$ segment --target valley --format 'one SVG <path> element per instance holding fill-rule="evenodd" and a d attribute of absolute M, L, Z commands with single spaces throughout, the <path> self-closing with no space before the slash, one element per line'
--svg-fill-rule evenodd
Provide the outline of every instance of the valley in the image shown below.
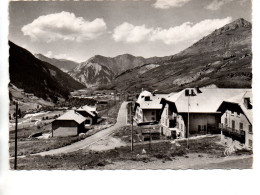
<path fill-rule="evenodd" d="M 191 150 L 185 148 L 186 137 L 182 139 L 177 139 L 176 132 L 170 135 L 163 134 L 162 127 L 164 121 L 159 118 L 154 121 L 156 112 L 156 117 L 162 114 L 162 111 L 151 111 L 155 109 L 151 99 L 156 98 L 157 104 L 163 104 L 166 96 L 186 90 L 193 90 L 217 89 L 221 90 L 234 89 L 252 90 L 252 66 L 251 35 L 252 24 L 241 18 L 212 32 L 181 52 L 170 56 L 145 58 L 128 54 L 124 54 L 113 57 L 108 57 L 96 55 L 80 63 L 62 59 L 49 58 L 39 53 L 34 55 L 27 50 L 10 41 L 10 63 L 9 104 L 10 108 L 9 115 L 9 142 L 11 158 L 14 156 L 15 126 L 15 107 L 17 102 L 19 108 L 18 113 L 18 125 L 19 167 L 26 169 L 118 169 L 121 165 L 127 169 L 147 166 L 153 168 L 158 165 L 162 167 L 175 169 L 200 168 L 202 161 L 207 161 L 205 167 L 217 167 L 226 162 L 223 155 L 226 145 L 220 142 L 220 135 L 208 135 L 208 131 L 203 131 L 193 135 L 193 145 Z M 147 116 L 154 120 L 140 124 L 132 118 L 138 117 L 137 110 L 141 93 L 152 94 L 147 100 L 148 110 L 142 113 L 152 112 Z M 242 157 L 237 153 L 233 153 L 231 160 L 239 161 L 238 165 L 231 166 L 231 168 L 240 168 L 240 161 L 246 160 L 246 168 L 250 168 L 252 158 L 250 150 L 242 151 Z M 62 159 L 66 164 L 60 164 L 56 162 L 52 165 L 44 162 L 51 159 L 53 160 Z M 197 162 L 189 166 L 182 166 L 177 161 L 189 163 L 193 160 Z M 84 163 L 77 163 L 78 159 L 85 159 L 87 155 L 91 160 Z M 137 149 L 129 153 L 131 146 L 131 140 Z M 151 148 L 151 144 L 159 148 Z M 178 163 L 174 167 L 171 162 Z M 47 157 L 40 157 L 41 153 Z M 13 157 L 9 160 L 13 164 Z M 177 142 L 172 142 L 176 137 Z M 134 162 L 133 166 L 128 164 Z M 32 161 L 37 163 L 32 165 Z M 215 166 L 213 162 L 218 162 Z M 204 152 L 205 148 L 209 149 Z"/>

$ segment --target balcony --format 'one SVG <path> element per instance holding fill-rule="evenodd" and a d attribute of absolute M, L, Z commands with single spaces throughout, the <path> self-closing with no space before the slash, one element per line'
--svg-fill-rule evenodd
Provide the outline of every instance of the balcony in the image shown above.
<path fill-rule="evenodd" d="M 245 131 L 243 130 L 239 130 L 228 127 L 224 124 L 219 124 L 219 127 L 222 132 L 222 134 L 226 136 L 241 142 L 241 143 L 245 143 Z"/>

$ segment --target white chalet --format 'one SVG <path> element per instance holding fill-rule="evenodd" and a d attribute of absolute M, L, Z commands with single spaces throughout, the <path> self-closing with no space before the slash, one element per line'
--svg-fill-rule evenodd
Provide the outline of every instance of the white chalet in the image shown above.
<path fill-rule="evenodd" d="M 135 120 L 137 124 L 144 124 L 148 123 L 159 122 L 160 118 L 160 112 L 162 108 L 162 104 L 160 104 L 162 98 L 166 96 L 165 94 L 158 94 L 152 93 L 148 91 L 142 91 L 139 96 L 136 102 L 135 103 L 135 111 L 134 120 Z"/>

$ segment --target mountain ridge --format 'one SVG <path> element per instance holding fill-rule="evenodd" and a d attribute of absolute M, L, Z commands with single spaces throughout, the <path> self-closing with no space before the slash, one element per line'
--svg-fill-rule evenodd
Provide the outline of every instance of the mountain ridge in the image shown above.
<path fill-rule="evenodd" d="M 214 85 L 221 87 L 251 87 L 252 75 L 252 51 L 251 53 L 252 26 L 250 22 L 240 18 L 214 31 L 210 34 L 204 37 L 186 49 L 174 55 L 166 57 L 163 57 L 157 61 L 158 66 L 140 74 L 138 73 L 143 66 L 150 66 L 147 64 L 124 72 L 117 76 L 112 86 L 118 90 L 139 91 L 143 88 L 153 90 L 155 87 L 163 92 L 177 91 L 186 87 Z"/>
<path fill-rule="evenodd" d="M 9 66 L 10 82 L 19 88 L 24 89 L 24 91 L 28 93 L 32 93 L 36 96 L 45 99 L 50 99 L 56 102 L 58 98 L 68 98 L 70 91 L 77 90 L 86 87 L 75 80 L 67 74 L 63 72 L 58 68 L 46 62 L 41 61 L 28 51 L 21 47 L 10 41 L 9 42 L 9 55 Z"/>

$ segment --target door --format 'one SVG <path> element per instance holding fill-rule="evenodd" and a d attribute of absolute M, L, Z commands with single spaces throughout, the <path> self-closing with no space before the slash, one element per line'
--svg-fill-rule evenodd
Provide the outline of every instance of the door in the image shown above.
<path fill-rule="evenodd" d="M 176 131 L 171 131 L 171 135 L 172 139 L 176 139 Z"/>
<path fill-rule="evenodd" d="M 201 130 L 201 125 L 198 125 L 198 132 L 202 131 Z"/>

